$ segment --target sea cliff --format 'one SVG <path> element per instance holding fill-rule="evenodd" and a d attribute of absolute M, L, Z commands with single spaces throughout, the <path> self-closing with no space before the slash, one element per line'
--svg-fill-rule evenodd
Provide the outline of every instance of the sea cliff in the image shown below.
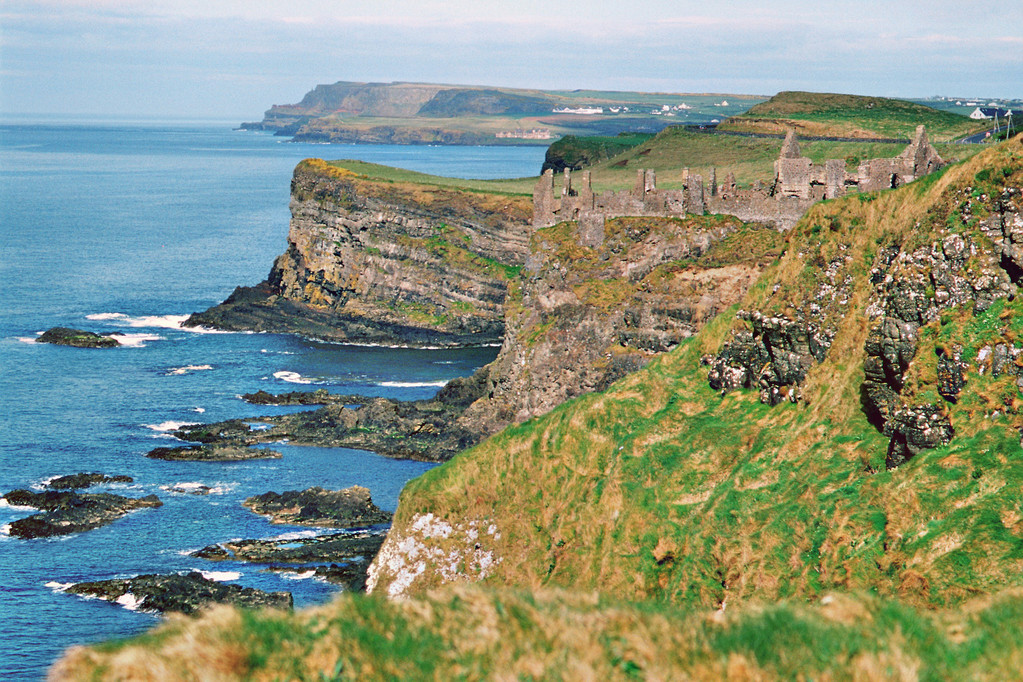
<path fill-rule="evenodd" d="M 185 324 L 235 330 L 290 332 L 336 341 L 418 346 L 451 346 L 501 343 L 504 327 L 502 308 L 508 285 L 526 259 L 528 236 L 526 230 L 530 208 L 529 197 L 478 193 L 453 188 L 375 181 L 311 158 L 296 167 L 291 186 L 291 218 L 287 250 L 277 259 L 266 280 L 253 287 L 240 287 L 222 304 L 191 317 Z"/>

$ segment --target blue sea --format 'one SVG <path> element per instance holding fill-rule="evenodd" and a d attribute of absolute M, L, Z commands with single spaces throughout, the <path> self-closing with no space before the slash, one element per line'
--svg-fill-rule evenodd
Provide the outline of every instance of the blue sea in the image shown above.
<path fill-rule="evenodd" d="M 0 494 L 19 488 L 39 489 L 49 478 L 79 472 L 131 475 L 135 482 L 90 488 L 132 496 L 158 495 L 165 506 L 133 513 L 104 528 L 56 539 L 22 540 L 8 536 L 6 525 L 34 511 L 0 505 L 0 678 L 38 680 L 65 647 L 138 633 L 158 623 L 158 616 L 63 593 L 62 586 L 78 581 L 195 570 L 245 586 L 292 591 L 297 607 L 328 601 L 339 589 L 313 579 L 291 580 L 239 562 L 212 563 L 186 556 L 190 550 L 234 538 L 298 537 L 319 531 L 273 524 L 241 507 L 243 498 L 272 490 L 368 486 L 377 505 L 393 511 L 403 485 L 432 466 L 349 449 L 276 446 L 284 458 L 230 464 L 157 461 L 142 456 L 153 447 L 176 444 L 167 432 L 179 424 L 258 416 L 295 408 L 249 406 L 237 396 L 260 389 L 275 392 L 323 387 L 333 392 L 415 399 L 430 397 L 450 378 L 469 374 L 495 357 L 496 349 L 418 350 L 329 344 L 288 335 L 195 332 L 179 328 L 182 319 L 223 300 L 236 285 L 260 282 L 286 245 L 290 175 L 301 158 L 355 158 L 441 175 L 483 178 L 535 176 L 545 155 L 540 147 L 436 147 L 294 144 L 264 133 L 234 131 L 229 123 L 52 123 L 0 126 Z M 54 325 L 125 334 L 126 346 L 102 351 L 35 344 L 38 334 Z M 170 490 L 211 486 L 205 497 Z"/>

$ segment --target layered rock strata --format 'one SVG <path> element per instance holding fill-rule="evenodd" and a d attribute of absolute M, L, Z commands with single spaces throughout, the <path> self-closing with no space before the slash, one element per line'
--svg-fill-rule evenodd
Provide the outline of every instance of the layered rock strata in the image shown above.
<path fill-rule="evenodd" d="M 291 188 L 291 221 L 287 251 L 277 259 L 266 281 L 252 288 L 239 287 L 223 304 L 192 316 L 185 324 L 240 330 L 292 332 L 330 340 L 397 345 L 476 345 L 501 342 L 504 329 L 502 309 L 509 281 L 525 261 L 528 242 L 529 198 L 487 194 L 442 187 L 371 181 L 318 160 L 307 160 L 296 167 Z"/>

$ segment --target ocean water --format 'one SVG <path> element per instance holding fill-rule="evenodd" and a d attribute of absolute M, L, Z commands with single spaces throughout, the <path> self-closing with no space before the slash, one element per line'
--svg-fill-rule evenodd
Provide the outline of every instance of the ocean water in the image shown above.
<path fill-rule="evenodd" d="M 297 607 L 328 601 L 338 588 L 312 579 L 293 580 L 238 562 L 213 563 L 187 557 L 188 551 L 231 538 L 268 538 L 319 531 L 272 524 L 240 506 L 244 497 L 273 490 L 366 485 L 381 508 L 394 510 L 402 485 L 432 465 L 389 459 L 354 449 L 278 446 L 282 459 L 227 464 L 156 461 L 142 456 L 153 447 L 176 443 L 166 432 L 179 423 L 249 417 L 296 409 L 246 405 L 238 395 L 260 389 L 276 392 L 305 388 L 413 399 L 430 397 L 450 378 L 468 374 L 494 357 L 497 349 L 415 350 L 329 344 L 287 335 L 194 332 L 179 328 L 184 316 L 223 300 L 236 285 L 261 281 L 286 243 L 290 172 L 302 157 L 357 158 L 431 173 L 467 177 L 519 177 L 538 174 L 545 150 L 535 147 L 425 147 L 292 144 L 266 134 L 234 131 L 229 124 L 70 124 L 0 125 L 0 492 L 41 486 L 50 477 L 86 471 L 133 475 L 135 482 L 90 488 L 133 496 L 158 494 L 165 506 L 136 512 L 102 529 L 56 539 L 20 540 L 4 532 L 5 525 L 34 511 L 0 505 L 0 678 L 38 680 L 65 647 L 141 632 L 160 617 L 60 592 L 68 582 L 197 569 L 246 586 L 293 592 Z M 37 334 L 54 325 L 124 333 L 129 345 L 105 351 L 35 344 Z M 169 491 L 169 487 L 212 486 L 207 497 Z"/>

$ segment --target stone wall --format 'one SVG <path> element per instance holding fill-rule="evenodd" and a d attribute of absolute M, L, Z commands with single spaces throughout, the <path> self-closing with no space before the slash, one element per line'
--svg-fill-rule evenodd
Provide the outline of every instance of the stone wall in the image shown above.
<path fill-rule="evenodd" d="M 578 221 L 581 226 L 581 242 L 599 245 L 605 219 L 626 216 L 678 217 L 706 212 L 733 215 L 747 222 L 754 221 L 770 223 L 782 230 L 791 228 L 813 204 L 819 201 L 843 196 L 849 192 L 865 192 L 896 187 L 928 174 L 941 167 L 944 162 L 928 141 L 924 126 L 918 126 L 914 141 L 897 157 L 873 159 L 863 162 L 855 172 L 847 172 L 843 159 L 832 159 L 818 165 L 802 155 L 794 133 L 789 130 L 774 166 L 774 178 L 769 185 L 759 182 L 749 189 L 738 190 L 733 174 L 729 174 L 721 186 L 716 183 L 716 168 L 711 171 L 711 186 L 708 193 L 701 176 L 683 172 L 683 188 L 678 190 L 658 190 L 655 173 L 652 169 L 638 169 L 634 185 L 630 191 L 593 193 L 589 171 L 583 171 L 578 182 L 574 183 L 570 170 L 564 172 L 559 195 L 555 195 L 553 170 L 546 170 L 534 188 L 533 228 L 547 227 L 563 221 Z"/>

